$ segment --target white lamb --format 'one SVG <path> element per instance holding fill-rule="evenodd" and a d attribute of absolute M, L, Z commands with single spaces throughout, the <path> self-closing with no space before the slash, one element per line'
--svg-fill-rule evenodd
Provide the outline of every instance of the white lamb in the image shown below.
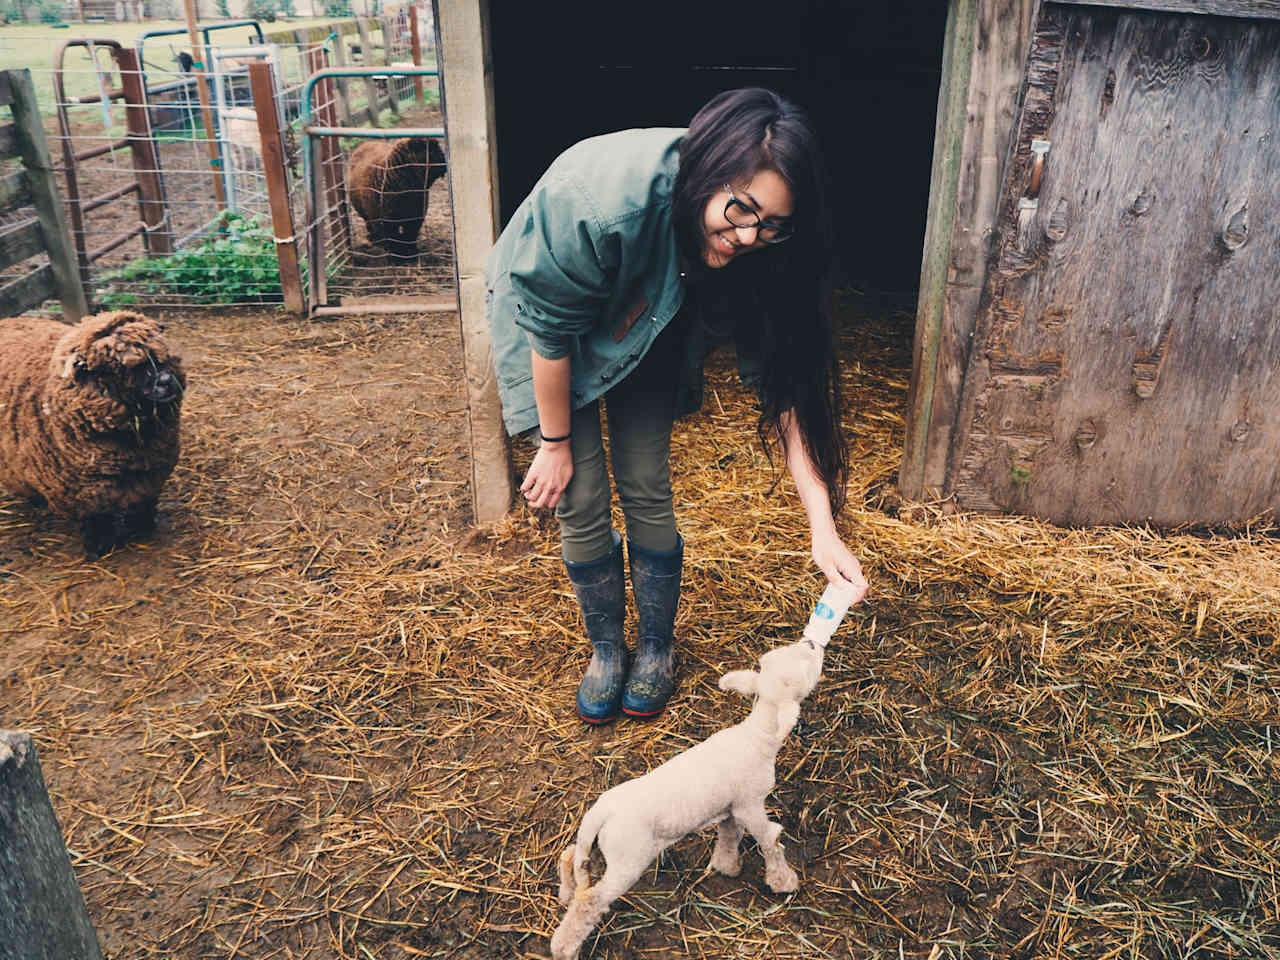
<path fill-rule="evenodd" d="M 798 720 L 800 705 L 820 680 L 825 644 L 855 596 L 852 587 L 832 585 L 817 606 L 801 641 L 769 651 L 760 658 L 760 671 L 737 670 L 720 677 L 719 688 L 757 697 L 749 716 L 739 724 L 720 731 L 639 778 L 618 785 L 603 793 L 583 818 L 576 840 L 560 857 L 560 902 L 569 908 L 550 941 L 553 960 L 574 960 L 584 940 L 616 899 L 628 890 L 665 848 L 691 832 L 716 824 L 718 837 L 709 866 L 730 877 L 740 873 L 739 844 L 745 831 L 754 837 L 766 862 L 765 883 L 776 893 L 796 891 L 799 878 L 787 862 L 779 838 L 783 827 L 769 820 L 763 801 L 775 785 L 775 758 L 785 738 Z M 593 842 L 599 845 L 607 869 L 598 883 L 590 886 L 588 863 Z"/>

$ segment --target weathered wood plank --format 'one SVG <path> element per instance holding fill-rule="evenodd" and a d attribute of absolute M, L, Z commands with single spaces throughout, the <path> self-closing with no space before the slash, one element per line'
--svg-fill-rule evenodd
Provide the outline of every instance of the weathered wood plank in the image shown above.
<path fill-rule="evenodd" d="M 28 179 L 24 170 L 20 167 L 0 177 L 0 209 L 11 207 L 23 206 L 29 204 L 31 195 Z"/>
<path fill-rule="evenodd" d="M 74 323 L 89 313 L 86 292 L 80 277 L 62 203 L 59 194 L 30 71 L 24 70 L 6 71 L 11 100 L 10 106 L 15 124 L 19 131 L 18 137 L 26 178 L 48 252 L 55 286 L 63 307 L 64 317 Z"/>
<path fill-rule="evenodd" d="M 467 211 L 466 217 L 454 215 L 455 253 L 471 448 L 473 512 L 476 524 L 489 525 L 500 521 L 512 503 L 510 457 L 492 361 L 492 348 L 485 316 L 484 264 L 499 229 L 493 88 L 488 0 L 432 0 L 441 82 L 441 104 L 447 133 L 448 173 L 455 211 Z"/>
<path fill-rule="evenodd" d="M 991 274 L 964 397 L 967 417 L 951 484 L 962 507 L 1024 511 L 1062 523 L 1153 522 L 1160 525 L 1231 522 L 1280 511 L 1280 234 L 1280 155 L 1272 139 L 1280 124 L 1280 25 L 1270 21 L 1227 20 L 1046 5 L 1035 38 L 1016 146 L 1003 196 L 998 264 Z M 1032 141 L 1050 142 L 1038 197 L 1028 197 L 1034 163 Z"/>
<path fill-rule="evenodd" d="M 1013 135 L 1016 107 L 1037 0 L 958 0 L 949 11 L 940 90 L 930 195 L 917 315 L 907 429 L 899 486 L 904 497 L 919 498 L 940 490 L 946 481 L 947 462 L 997 215 L 1000 180 Z"/>
<path fill-rule="evenodd" d="M 56 293 L 53 271 L 49 265 L 45 265 L 31 272 L 0 286 L 0 316 L 16 316 L 54 297 Z"/>
<path fill-rule="evenodd" d="M 16 126 L 11 123 L 0 124 L 0 158 L 14 155 L 17 151 Z"/>
<path fill-rule="evenodd" d="M 44 251 L 44 244 L 39 222 L 34 219 L 28 222 L 9 229 L 0 229 L 0 270 L 8 268 Z"/>
<path fill-rule="evenodd" d="M 101 954 L 42 775 L 36 746 L 28 733 L 0 730 L 0 943 L 8 960 L 100 960 Z"/>
<path fill-rule="evenodd" d="M 1255 19 L 1280 19 L 1280 0 L 1050 0 L 1054 3 L 1066 5 L 1100 6 L 1160 12 L 1183 13 Z"/>
<path fill-rule="evenodd" d="M 374 66 L 373 51 L 368 26 L 363 18 L 356 18 L 356 25 L 361 45 L 361 66 Z M 379 96 L 374 78 L 370 76 L 364 80 L 368 105 L 369 126 L 377 127 L 380 110 Z"/>

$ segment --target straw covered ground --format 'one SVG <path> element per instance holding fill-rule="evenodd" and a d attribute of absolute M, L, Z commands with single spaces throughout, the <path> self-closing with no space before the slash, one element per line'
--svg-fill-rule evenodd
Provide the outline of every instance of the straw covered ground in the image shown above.
<path fill-rule="evenodd" d="M 715 688 L 717 676 L 796 636 L 820 591 L 795 495 L 767 466 L 730 356 L 714 356 L 704 411 L 677 427 L 675 487 L 688 552 L 677 697 L 661 720 L 585 731 L 570 707 L 586 652 L 550 520 L 517 510 L 495 534 L 467 529 L 465 429 L 455 317 L 299 322 L 270 315 L 224 313 L 168 318 L 190 372 L 183 459 L 162 500 L 162 525 L 154 541 L 87 562 L 70 527 L 14 500 L 0 500 L 0 727 L 31 729 L 89 909 L 108 958 L 377 960 L 543 957 L 557 920 L 555 860 L 596 795 L 746 714 L 746 703 Z M 704 874 L 712 836 L 691 837 L 667 852 L 585 945 L 588 957 L 1280 958 L 1280 538 L 1268 524 L 1225 534 L 1057 529 L 1029 520 L 950 514 L 936 505 L 901 506 L 893 492 L 909 371 L 909 323 L 899 316 L 865 321 L 849 303 L 842 352 L 856 471 L 842 528 L 862 559 L 874 591 L 835 637 L 822 681 L 781 754 L 771 807 L 803 886 L 793 896 L 771 895 L 750 840 L 739 879 Z"/>

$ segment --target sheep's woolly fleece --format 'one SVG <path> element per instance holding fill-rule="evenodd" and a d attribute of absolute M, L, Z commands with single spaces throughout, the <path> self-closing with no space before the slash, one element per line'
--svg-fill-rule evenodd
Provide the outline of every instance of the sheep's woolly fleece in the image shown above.
<path fill-rule="evenodd" d="M 350 156 L 347 178 L 348 192 L 351 204 L 366 222 L 371 241 L 401 258 L 416 255 L 416 242 L 426 213 L 428 188 L 446 172 L 446 159 L 442 149 L 434 138 L 403 138 L 390 141 L 368 141 L 357 147 Z"/>
<path fill-rule="evenodd" d="M 179 457 L 179 411 L 186 380 L 180 358 L 170 353 L 158 323 L 130 310 L 92 315 L 73 327 L 55 320 L 28 317 L 0 320 L 0 485 L 19 495 L 42 500 L 56 513 L 79 519 L 98 514 L 124 514 L 154 502 Z M 158 379 L 166 389 L 158 401 L 155 386 Z"/>

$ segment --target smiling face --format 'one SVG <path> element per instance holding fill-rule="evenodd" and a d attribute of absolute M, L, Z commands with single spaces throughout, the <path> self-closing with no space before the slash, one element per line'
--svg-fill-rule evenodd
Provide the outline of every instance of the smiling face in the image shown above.
<path fill-rule="evenodd" d="M 759 237 L 757 227 L 736 227 L 725 218 L 725 209 L 730 197 L 728 189 L 722 189 L 709 200 L 703 216 L 706 241 L 703 252 L 703 260 L 709 268 L 719 269 L 735 258 L 768 246 Z M 760 169 L 748 182 L 731 184 L 734 197 L 753 210 L 761 220 L 782 224 L 788 222 L 794 211 L 794 202 L 791 189 L 779 173 L 771 169 Z"/>

